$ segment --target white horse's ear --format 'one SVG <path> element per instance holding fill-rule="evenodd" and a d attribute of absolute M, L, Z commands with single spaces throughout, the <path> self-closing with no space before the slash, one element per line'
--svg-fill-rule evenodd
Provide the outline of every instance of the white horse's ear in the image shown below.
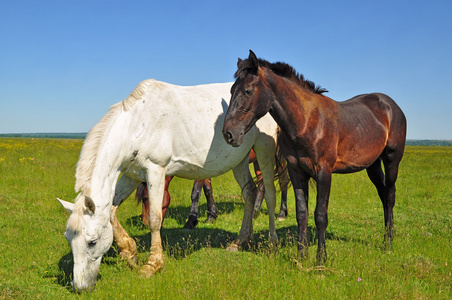
<path fill-rule="evenodd" d="M 72 213 L 74 205 L 74 203 L 72 203 L 62 200 L 58 198 L 57 199 L 60 203 L 66 210 L 67 212 Z"/>
<path fill-rule="evenodd" d="M 85 205 L 87 209 L 88 209 L 91 214 L 94 214 L 95 212 L 96 207 L 94 202 L 90 197 L 86 196 L 85 197 Z"/>

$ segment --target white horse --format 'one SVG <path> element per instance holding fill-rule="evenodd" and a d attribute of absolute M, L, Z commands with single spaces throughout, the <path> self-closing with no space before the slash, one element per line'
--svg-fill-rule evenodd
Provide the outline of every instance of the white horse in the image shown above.
<path fill-rule="evenodd" d="M 256 188 L 254 184 L 248 184 L 252 179 L 248 166 L 249 149 L 254 148 L 262 172 L 269 215 L 270 238 L 276 242 L 275 218 L 274 213 L 276 201 L 274 182 L 275 141 L 277 126 L 270 116 L 262 119 L 245 135 L 243 144 L 239 147 L 232 147 L 224 141 L 222 131 L 224 116 L 227 110 L 232 83 L 216 84 L 183 87 L 153 80 L 146 80 L 139 84 L 127 99 L 111 107 L 108 113 L 90 131 L 83 145 L 76 171 L 75 191 L 79 193 L 74 204 L 60 200 L 61 204 L 71 213 L 67 223 L 65 235 L 71 246 L 74 260 L 73 287 L 77 291 L 94 289 L 102 256 L 108 251 L 114 238 L 121 251 L 121 257 L 125 258 L 132 264 L 136 263 L 137 252 L 136 243 L 125 231 L 116 217 L 116 209 L 136 188 L 140 182 L 147 182 L 150 204 L 151 249 L 149 261 L 140 269 L 140 273 L 148 277 L 163 269 L 163 252 L 160 233 L 165 176 L 173 175 L 189 179 L 200 179 L 218 176 L 232 169 L 235 177 L 241 188 L 245 203 L 245 212 L 239 236 L 229 248 L 237 249 L 239 245 L 247 243 L 252 235 L 252 214 Z"/>

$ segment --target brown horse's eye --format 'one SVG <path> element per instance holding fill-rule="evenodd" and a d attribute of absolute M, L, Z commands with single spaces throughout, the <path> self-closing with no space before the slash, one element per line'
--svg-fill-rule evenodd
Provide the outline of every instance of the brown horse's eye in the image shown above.
<path fill-rule="evenodd" d="M 245 91 L 245 93 L 248 97 L 249 96 L 252 94 L 253 90 L 249 89 Z"/>

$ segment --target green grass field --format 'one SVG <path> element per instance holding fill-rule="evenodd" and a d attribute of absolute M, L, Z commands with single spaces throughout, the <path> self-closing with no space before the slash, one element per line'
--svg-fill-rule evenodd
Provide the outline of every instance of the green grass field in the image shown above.
<path fill-rule="evenodd" d="M 289 191 L 289 218 L 276 224 L 280 242 L 276 253 L 268 246 L 268 217 L 264 204 L 261 215 L 254 221 L 254 242 L 251 249 L 232 253 L 225 250 L 226 245 L 237 236 L 243 215 L 243 204 L 238 186 L 230 173 L 213 179 L 214 197 L 220 212 L 215 224 L 204 224 L 206 213 L 205 197 L 200 198 L 200 222 L 197 229 L 188 232 L 181 229 L 189 213 L 192 181 L 174 178 L 170 188 L 172 202 L 161 233 L 164 243 L 165 269 L 149 279 L 140 278 L 137 271 L 129 269 L 119 258 L 115 246 L 105 255 L 100 271 L 101 276 L 92 294 L 75 295 L 68 289 L 72 259 L 70 247 L 63 235 L 68 215 L 56 200 L 56 196 L 72 202 L 76 195 L 73 190 L 75 167 L 83 140 L 27 139 L 0 138 L 0 299 L 63 299 L 67 298 L 122 299 L 323 299 L 432 299 L 451 299 L 452 251 L 452 147 L 407 147 L 397 182 L 397 198 L 394 212 L 395 226 L 394 250 L 390 252 L 384 250 L 383 239 L 384 232 L 383 211 L 375 189 L 364 172 L 334 176 L 329 208 L 329 226 L 327 230 L 328 261 L 323 269 L 316 268 L 315 254 L 317 249 L 313 216 L 315 205 L 315 192 L 311 193 L 309 226 L 311 243 L 308 260 L 298 261 L 296 246 L 296 227 L 293 192 Z M 126 230 L 135 238 L 139 246 L 139 257 L 141 264 L 147 260 L 150 242 L 150 233 L 140 222 L 141 207 L 131 198 L 120 207 L 119 217 Z"/>

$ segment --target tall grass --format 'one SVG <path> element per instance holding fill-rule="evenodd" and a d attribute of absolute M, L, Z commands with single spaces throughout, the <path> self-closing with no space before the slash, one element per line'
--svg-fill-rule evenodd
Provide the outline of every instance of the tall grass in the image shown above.
<path fill-rule="evenodd" d="M 315 192 L 311 193 L 309 226 L 311 246 L 308 259 L 299 261 L 296 248 L 296 227 L 293 193 L 289 192 L 289 218 L 277 224 L 279 243 L 276 250 L 268 245 L 268 216 L 265 209 L 254 222 L 254 240 L 252 248 L 235 253 L 227 252 L 224 248 L 237 236 L 243 215 L 243 206 L 239 188 L 230 172 L 213 180 L 214 197 L 220 212 L 215 224 L 203 224 L 207 211 L 203 197 L 200 202 L 200 222 L 197 229 L 190 231 L 181 230 L 190 209 L 191 181 L 175 178 L 170 187 L 172 201 L 161 233 L 164 246 L 165 266 L 163 271 L 149 279 L 140 278 L 136 270 L 131 270 L 120 260 L 115 245 L 104 257 L 100 272 L 101 276 L 93 293 L 78 295 L 71 293 L 68 286 L 72 270 L 72 258 L 70 248 L 63 235 L 68 215 L 56 201 L 56 197 L 72 201 L 76 197 L 73 190 L 75 167 L 82 144 L 82 140 L 20 139 L 0 138 L 0 299 L 42 298 L 82 298 L 189 299 L 224 298 L 255 299 L 264 297 L 290 299 L 322 299 L 326 297 L 337 299 L 391 299 L 396 298 L 419 299 L 451 299 L 452 250 L 451 243 L 452 197 L 452 147 L 407 147 L 397 183 L 397 198 L 394 212 L 395 236 L 393 251 L 385 251 L 383 244 L 384 227 L 382 207 L 375 190 L 364 172 L 348 175 L 334 175 L 329 210 L 329 226 L 327 230 L 327 244 L 328 260 L 323 268 L 316 268 L 316 231 L 313 218 L 315 206 Z M 130 198 L 120 208 L 119 217 L 126 230 L 135 238 L 139 247 L 139 261 L 146 262 L 149 252 L 150 234 L 140 221 L 141 208 Z"/>

